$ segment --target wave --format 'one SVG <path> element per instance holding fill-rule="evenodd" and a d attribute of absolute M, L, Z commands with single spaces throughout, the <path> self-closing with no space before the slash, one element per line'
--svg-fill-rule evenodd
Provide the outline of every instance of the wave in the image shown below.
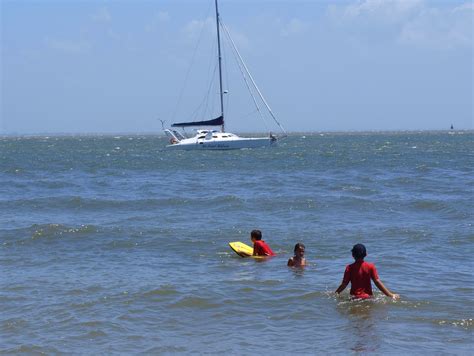
<path fill-rule="evenodd" d="M 3 320 L 1 323 L 1 328 L 0 330 L 4 333 L 11 333 L 20 332 L 24 329 L 28 327 L 29 323 L 28 321 L 22 318 L 9 318 L 11 319 Z"/>
<path fill-rule="evenodd" d="M 22 245 L 36 241 L 47 242 L 52 242 L 58 239 L 69 238 L 76 238 L 81 236 L 92 235 L 100 231 L 95 225 L 81 225 L 73 227 L 55 223 L 50 223 L 48 224 L 34 224 L 29 227 L 11 230 L 4 234 L 5 241 L 4 241 L 3 246 L 7 247 L 13 244 L 20 244 Z"/>
<path fill-rule="evenodd" d="M 452 206 L 452 204 L 446 201 L 435 200 L 429 199 L 423 199 L 421 200 L 417 200 L 412 202 L 412 206 L 417 210 L 421 212 L 425 211 L 429 212 L 433 212 L 440 213 L 445 216 L 450 218 L 457 219 L 465 219 L 469 217 L 469 211 L 461 211 L 456 208 Z"/>
<path fill-rule="evenodd" d="M 215 299 L 211 298 L 193 297 L 183 297 L 182 299 L 169 306 L 172 308 L 181 308 L 200 309 L 198 310 L 207 309 L 212 309 L 217 308 L 222 306 L 221 302 L 216 304 Z"/>
<path fill-rule="evenodd" d="M 112 209 L 126 208 L 127 209 L 151 209 L 163 207 L 169 208 L 181 206 L 187 206 L 191 204 L 197 204 L 201 206 L 214 206 L 222 204 L 241 204 L 245 200 L 235 195 L 225 195 L 219 196 L 211 195 L 213 196 L 186 197 L 182 197 L 130 199 L 111 199 L 87 198 L 78 196 L 56 197 L 25 199 L 18 199 L 6 201 L 0 203 L 6 209 L 30 208 L 39 209 L 75 209 L 79 208 L 89 210 Z"/>
<path fill-rule="evenodd" d="M 61 351 L 53 347 L 49 346 L 43 346 L 28 344 L 23 344 L 25 345 L 16 346 L 11 348 L 1 349 L 0 350 L 3 354 L 3 352 L 7 354 L 58 354 L 62 353 Z"/>
<path fill-rule="evenodd" d="M 474 318 L 452 319 L 429 318 L 421 317 L 416 317 L 412 319 L 419 322 L 425 322 L 433 325 L 451 327 L 461 328 L 465 330 L 472 331 L 474 330 Z"/>

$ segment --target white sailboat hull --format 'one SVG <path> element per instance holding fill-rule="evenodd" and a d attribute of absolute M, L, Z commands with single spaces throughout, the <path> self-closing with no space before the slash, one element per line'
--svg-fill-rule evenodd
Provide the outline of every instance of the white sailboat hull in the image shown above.
<path fill-rule="evenodd" d="M 268 147 L 275 143 L 275 140 L 269 137 L 261 138 L 250 138 L 236 137 L 221 139 L 223 138 L 215 139 L 198 139 L 195 137 L 179 141 L 179 142 L 165 146 L 167 149 L 190 150 L 230 150 L 252 148 Z"/>

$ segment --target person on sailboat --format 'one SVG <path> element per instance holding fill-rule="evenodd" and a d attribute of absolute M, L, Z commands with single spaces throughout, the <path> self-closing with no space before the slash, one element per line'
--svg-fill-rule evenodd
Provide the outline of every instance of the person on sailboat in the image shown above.
<path fill-rule="evenodd" d="M 275 254 L 268 245 L 265 241 L 261 240 L 262 238 L 262 234 L 260 230 L 252 230 L 251 233 L 251 240 L 253 243 L 254 250 L 253 251 L 253 256 L 275 256 Z"/>

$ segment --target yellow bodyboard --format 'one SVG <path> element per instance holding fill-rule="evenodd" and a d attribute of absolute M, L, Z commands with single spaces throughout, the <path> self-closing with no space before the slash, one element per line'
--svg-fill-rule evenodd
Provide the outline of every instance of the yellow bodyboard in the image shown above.
<path fill-rule="evenodd" d="M 252 256 L 253 252 L 253 247 L 250 246 L 238 241 L 234 242 L 230 242 L 229 245 L 233 251 L 242 257 L 247 257 Z"/>
<path fill-rule="evenodd" d="M 253 256 L 253 247 L 250 246 L 238 241 L 235 242 L 230 242 L 229 245 L 233 251 L 241 257 L 242 257 L 263 258 L 267 256 Z"/>

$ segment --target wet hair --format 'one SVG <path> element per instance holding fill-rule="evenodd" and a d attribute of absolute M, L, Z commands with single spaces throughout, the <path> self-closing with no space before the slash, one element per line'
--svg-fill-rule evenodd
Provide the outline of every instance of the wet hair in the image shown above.
<path fill-rule="evenodd" d="M 302 243 L 297 243 L 294 248 L 294 250 L 295 254 L 297 250 L 301 248 L 305 249 L 305 245 Z"/>
<path fill-rule="evenodd" d="M 354 245 L 351 251 L 352 252 L 352 256 L 356 259 L 362 259 L 366 257 L 366 255 L 367 255 L 365 246 L 362 244 L 358 244 Z"/>
<path fill-rule="evenodd" d="M 262 238 L 262 234 L 260 230 L 259 230 L 256 229 L 251 231 L 251 237 L 256 239 L 257 240 L 261 240 Z"/>

